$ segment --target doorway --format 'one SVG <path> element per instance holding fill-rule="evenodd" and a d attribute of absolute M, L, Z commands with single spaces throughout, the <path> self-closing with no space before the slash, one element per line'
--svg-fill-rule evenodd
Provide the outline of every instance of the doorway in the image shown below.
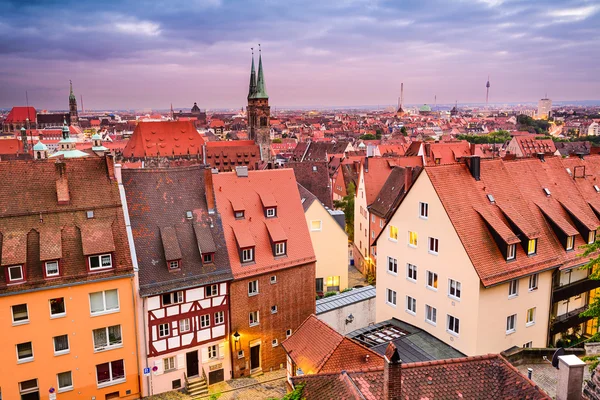
<path fill-rule="evenodd" d="M 260 369 L 261 365 L 260 354 L 260 343 L 250 347 L 250 365 L 251 373 L 255 372 Z"/>
<path fill-rule="evenodd" d="M 21 400 L 40 400 L 39 391 L 34 391 L 36 392 L 32 392 L 25 394 L 21 394 Z"/>
<path fill-rule="evenodd" d="M 198 350 L 186 353 L 186 364 L 187 376 L 189 377 L 193 377 L 198 376 L 199 372 Z"/>

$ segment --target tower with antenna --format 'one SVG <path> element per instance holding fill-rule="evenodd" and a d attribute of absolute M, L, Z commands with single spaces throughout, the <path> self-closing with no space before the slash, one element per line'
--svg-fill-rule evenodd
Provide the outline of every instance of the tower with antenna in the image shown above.
<path fill-rule="evenodd" d="M 490 81 L 489 76 L 488 74 L 488 79 L 486 85 L 486 109 L 488 106 L 489 101 L 489 97 Z"/>

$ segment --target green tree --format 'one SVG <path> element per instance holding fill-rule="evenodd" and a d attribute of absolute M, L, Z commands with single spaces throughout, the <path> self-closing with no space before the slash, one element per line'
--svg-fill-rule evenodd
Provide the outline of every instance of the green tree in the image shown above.
<path fill-rule="evenodd" d="M 358 139 L 363 140 L 375 140 L 377 139 L 375 135 L 371 134 L 364 134 L 358 137 L 360 138 Z"/>
<path fill-rule="evenodd" d="M 581 269 L 588 269 L 592 271 L 587 278 L 594 280 L 600 280 L 600 241 L 596 240 L 594 243 L 582 246 L 583 253 L 578 256 L 583 257 L 593 256 Z M 600 316 L 600 297 L 596 296 L 593 301 L 589 306 L 587 310 L 579 315 L 583 317 L 590 317 L 597 320 Z M 596 333 L 591 340 L 592 342 L 596 342 L 600 340 L 600 334 Z"/>
<path fill-rule="evenodd" d="M 400 132 L 401 132 L 403 136 L 407 136 L 408 134 L 407 135 L 407 130 L 405 126 L 402 126 L 400 130 Z"/>
<path fill-rule="evenodd" d="M 276 138 L 272 140 L 272 143 L 282 143 L 282 140 L 278 138 Z"/>
<path fill-rule="evenodd" d="M 354 232 L 354 204 L 355 186 L 353 182 L 349 182 L 347 189 L 347 195 L 342 198 L 342 200 L 338 200 L 334 201 L 334 206 L 335 208 L 343 210 L 345 215 L 346 231 L 348 235 L 349 240 L 353 242 Z"/>

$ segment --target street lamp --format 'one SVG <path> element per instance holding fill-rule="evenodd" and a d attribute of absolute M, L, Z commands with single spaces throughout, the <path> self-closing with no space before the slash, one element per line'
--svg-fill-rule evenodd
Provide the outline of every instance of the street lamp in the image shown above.
<path fill-rule="evenodd" d="M 241 336 L 238 332 L 237 329 L 233 335 L 233 338 L 235 343 L 235 347 L 237 351 L 237 345 L 239 341 Z"/>

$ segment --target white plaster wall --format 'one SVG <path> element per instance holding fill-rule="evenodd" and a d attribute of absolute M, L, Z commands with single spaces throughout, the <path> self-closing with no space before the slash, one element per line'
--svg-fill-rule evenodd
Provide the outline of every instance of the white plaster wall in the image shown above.
<path fill-rule="evenodd" d="M 370 324 L 375 323 L 376 313 L 376 298 L 372 298 L 367 300 L 353 304 L 317 315 L 317 318 L 326 323 L 339 333 L 344 335 L 354 330 L 366 327 Z M 346 324 L 346 318 L 351 313 L 354 317 L 353 322 Z"/>

